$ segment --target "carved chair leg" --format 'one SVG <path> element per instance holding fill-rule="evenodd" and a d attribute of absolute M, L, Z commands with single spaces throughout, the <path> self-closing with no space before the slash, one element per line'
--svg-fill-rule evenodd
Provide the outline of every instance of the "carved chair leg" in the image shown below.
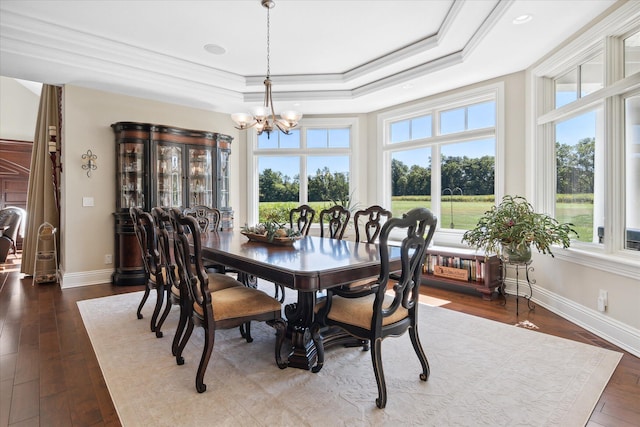
<path fill-rule="evenodd" d="M 183 335 L 188 318 L 186 311 L 182 306 L 182 303 L 181 303 L 179 320 L 172 345 L 172 355 L 175 356 L 177 355 L 179 344 Z"/>
<path fill-rule="evenodd" d="M 248 343 L 250 343 L 254 340 L 251 336 L 250 328 L 251 322 L 247 322 L 239 326 L 241 335 Z"/>
<path fill-rule="evenodd" d="M 176 356 L 176 361 L 178 365 L 184 365 L 184 358 L 182 357 L 182 353 L 187 344 L 192 333 L 194 328 L 194 324 L 192 320 L 188 319 L 185 332 L 181 338 L 177 349 Z"/>
<path fill-rule="evenodd" d="M 215 330 L 212 328 L 205 328 L 205 338 L 203 351 L 201 359 L 199 365 L 196 377 L 196 388 L 199 393 L 203 393 L 206 389 L 206 384 L 203 383 L 204 375 L 208 365 L 212 352 L 214 344 L 215 338 Z"/>
<path fill-rule="evenodd" d="M 371 346 L 371 355 L 373 367 L 378 389 L 378 398 L 376 399 L 376 403 L 377 407 L 381 409 L 386 406 L 387 396 L 386 386 L 383 369 L 381 357 L 381 347 L 382 339 L 376 339 Z"/>
<path fill-rule="evenodd" d="M 274 283 L 275 289 L 275 293 L 274 298 L 278 299 L 279 303 L 283 303 L 285 298 L 285 289 L 284 285 L 276 283 Z"/>
<path fill-rule="evenodd" d="M 312 367 L 312 372 L 315 373 L 319 372 L 322 368 L 324 363 L 324 352 L 323 339 L 320 333 L 321 326 L 316 322 L 311 329 L 311 334 L 313 342 L 316 348 L 317 356 L 317 360 L 316 365 Z"/>
<path fill-rule="evenodd" d="M 149 296 L 150 292 L 150 291 L 148 284 L 145 288 L 144 294 L 140 303 L 137 310 L 137 318 L 142 320 L 143 316 L 141 312 L 141 311 Z"/>
<path fill-rule="evenodd" d="M 425 354 L 421 345 L 416 325 L 409 327 L 409 333 L 413 347 L 415 351 L 422 366 L 422 372 L 420 375 L 420 379 L 423 381 L 427 381 L 430 371 L 428 360 Z"/>
<path fill-rule="evenodd" d="M 151 318 L 150 325 L 152 332 L 156 332 L 157 337 L 157 331 L 158 317 L 162 308 L 164 301 L 164 286 L 161 285 L 156 287 L 157 298 L 153 313 Z M 160 338 L 162 335 L 160 333 Z"/>
<path fill-rule="evenodd" d="M 161 330 L 164 323 L 172 307 L 173 303 L 171 299 L 171 294 L 170 287 L 167 287 L 166 292 L 166 302 L 164 310 L 156 326 L 156 337 L 159 338 L 163 337 L 163 334 Z"/>

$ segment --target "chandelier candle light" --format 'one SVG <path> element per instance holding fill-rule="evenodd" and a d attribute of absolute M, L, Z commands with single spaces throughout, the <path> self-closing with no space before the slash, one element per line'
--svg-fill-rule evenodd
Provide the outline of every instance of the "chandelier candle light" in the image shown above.
<path fill-rule="evenodd" d="M 243 113 L 235 113 L 231 115 L 232 120 L 237 124 L 236 128 L 242 130 L 256 126 L 258 136 L 266 131 L 268 138 L 271 132 L 277 129 L 286 134 L 290 134 L 290 130 L 297 126 L 298 122 L 302 117 L 301 113 L 294 111 L 285 111 L 281 113 L 281 119 L 276 119 L 272 96 L 272 83 L 270 77 L 270 9 L 275 7 L 275 2 L 271 0 L 261 0 L 261 5 L 267 9 L 267 73 L 264 81 L 265 93 L 263 106 L 254 109 L 253 114 Z"/>

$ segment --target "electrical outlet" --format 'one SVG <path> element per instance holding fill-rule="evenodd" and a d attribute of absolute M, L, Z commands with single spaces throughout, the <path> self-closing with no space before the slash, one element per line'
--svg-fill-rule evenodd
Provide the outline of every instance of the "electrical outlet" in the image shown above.
<path fill-rule="evenodd" d="M 608 292 L 605 290 L 600 290 L 597 302 L 598 311 L 603 312 L 605 312 L 608 305 Z"/>
<path fill-rule="evenodd" d="M 110 254 L 105 254 L 104 257 L 104 264 L 112 264 L 113 260 L 112 255 Z"/>

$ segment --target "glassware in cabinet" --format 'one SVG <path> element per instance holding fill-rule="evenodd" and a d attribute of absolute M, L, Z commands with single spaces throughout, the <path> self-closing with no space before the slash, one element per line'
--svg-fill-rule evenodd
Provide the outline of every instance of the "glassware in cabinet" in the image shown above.
<path fill-rule="evenodd" d="M 182 183 L 183 171 L 182 148 L 181 146 L 158 144 L 156 147 L 156 167 L 157 173 L 156 186 L 157 204 L 163 207 L 183 207 L 183 181 Z"/>
<path fill-rule="evenodd" d="M 144 145 L 141 143 L 123 143 L 119 145 L 118 184 L 121 190 L 118 202 L 121 209 L 128 209 L 133 206 L 144 208 L 144 188 L 143 184 L 144 170 L 143 155 L 144 157 Z"/>
<path fill-rule="evenodd" d="M 214 206 L 213 193 L 212 148 L 189 148 L 188 153 L 189 176 L 188 185 L 188 193 L 190 198 L 189 203 L 191 206 L 202 205 L 210 207 Z"/>

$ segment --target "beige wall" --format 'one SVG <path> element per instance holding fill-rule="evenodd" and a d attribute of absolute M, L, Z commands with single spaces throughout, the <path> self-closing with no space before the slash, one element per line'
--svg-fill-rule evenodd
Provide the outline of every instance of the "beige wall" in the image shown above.
<path fill-rule="evenodd" d="M 64 276 L 72 284 L 77 274 L 113 268 L 104 264 L 104 254 L 114 254 L 114 222 L 112 213 L 115 209 L 115 139 L 110 124 L 120 121 L 131 121 L 152 123 L 219 132 L 237 138 L 237 132 L 228 115 L 93 90 L 72 86 L 65 86 L 63 93 L 63 172 L 62 177 L 61 266 Z M 89 179 L 82 167 L 81 155 L 89 149 L 98 156 L 97 163 L 98 168 Z M 231 206 L 235 208 L 239 202 L 238 172 L 234 172 L 231 178 Z M 239 157 L 235 141 L 232 145 L 231 170 L 238 171 Z M 94 197 L 94 207 L 82 207 L 82 197 Z"/>

